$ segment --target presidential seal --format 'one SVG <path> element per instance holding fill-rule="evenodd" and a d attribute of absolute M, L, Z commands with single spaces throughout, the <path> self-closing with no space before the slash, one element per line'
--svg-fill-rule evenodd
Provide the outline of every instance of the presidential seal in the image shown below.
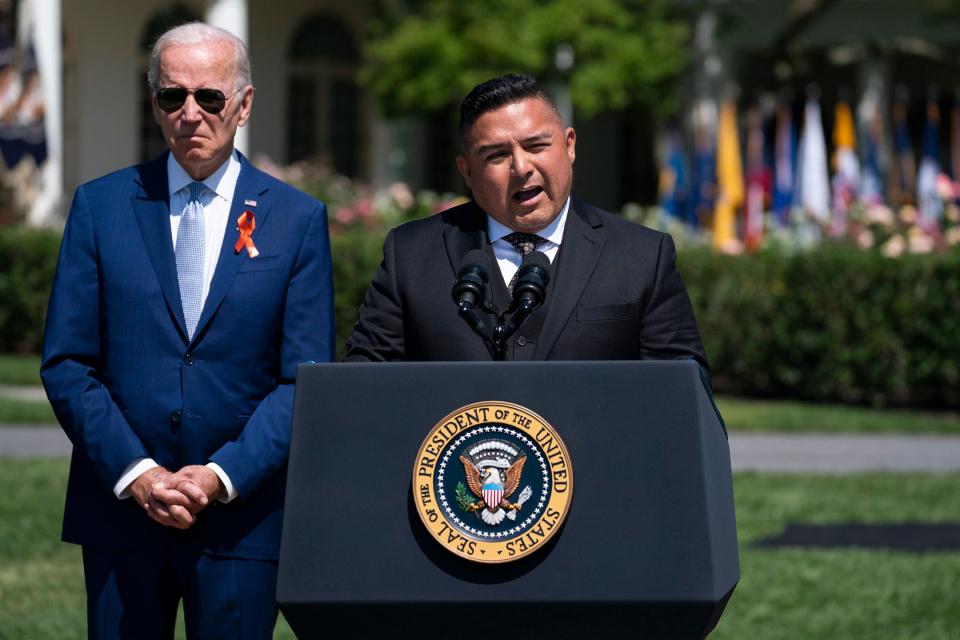
<path fill-rule="evenodd" d="M 541 548 L 559 530 L 569 511 L 573 486 L 571 462 L 565 445 L 555 429 L 540 416 L 524 407 L 507 402 L 491 401 L 472 404 L 450 413 L 432 428 L 420 447 L 414 467 L 412 484 L 413 496 L 420 518 L 432 536 L 449 551 L 474 562 L 497 563 L 514 561 Z"/>

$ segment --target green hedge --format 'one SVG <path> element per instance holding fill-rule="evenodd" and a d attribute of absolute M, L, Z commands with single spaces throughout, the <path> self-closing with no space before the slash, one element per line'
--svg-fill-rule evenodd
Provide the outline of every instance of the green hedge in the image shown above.
<path fill-rule="evenodd" d="M 684 249 L 678 261 L 692 299 L 711 364 L 716 389 L 745 395 L 841 401 L 877 405 L 910 405 L 960 409 L 960 251 L 936 255 L 908 255 L 892 260 L 872 252 L 826 247 L 816 251 L 789 254 L 771 251 L 749 256 L 723 256 L 706 249 Z M 41 344 L 43 315 L 55 265 L 59 234 L 48 231 L 0 228 L 0 352 L 38 352 Z M 358 225 L 341 230 L 332 237 L 339 355 L 356 319 L 356 310 L 381 258 L 383 228 Z"/>
<path fill-rule="evenodd" d="M 359 306 L 382 258 L 383 235 L 376 233 L 349 233 L 331 236 L 331 250 L 333 258 L 334 287 L 335 291 L 335 315 L 337 342 L 337 358 L 343 357 L 346 342 L 357 319 Z"/>
<path fill-rule="evenodd" d="M 20 228 L 1 228 L 0 233 L 0 353 L 40 353 L 45 312 L 56 263 L 61 235 L 55 231 Z"/>
<path fill-rule="evenodd" d="M 895 259 L 851 249 L 825 247 L 816 251 L 786 255 L 770 252 L 738 257 L 720 256 L 705 250 L 687 250 L 678 260 L 692 298 L 718 389 L 737 393 L 860 403 L 960 407 L 960 251 L 937 255 L 908 255 Z"/>

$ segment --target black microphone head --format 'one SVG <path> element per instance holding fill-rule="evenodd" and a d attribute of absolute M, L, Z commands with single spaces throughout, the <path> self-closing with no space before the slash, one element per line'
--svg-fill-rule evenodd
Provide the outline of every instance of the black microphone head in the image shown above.
<path fill-rule="evenodd" d="M 546 287 L 549 280 L 549 273 L 550 261 L 544 253 L 535 250 L 524 257 L 517 274 L 517 280 L 514 286 L 513 293 L 514 304 L 526 307 L 530 310 L 536 309 L 542 304 L 546 294 Z"/>
<path fill-rule="evenodd" d="M 481 272 L 485 278 L 490 267 L 490 261 L 489 257 L 485 251 L 480 249 L 471 249 L 464 257 L 459 268 L 458 276 L 466 270 L 470 269 Z"/>
<path fill-rule="evenodd" d="M 526 268 L 538 267 L 541 269 L 548 280 L 549 276 L 550 260 L 543 252 L 538 251 L 534 251 L 524 256 L 519 269 L 522 271 Z"/>
<path fill-rule="evenodd" d="M 451 293 L 454 301 L 459 307 L 471 308 L 483 302 L 487 282 L 490 262 L 489 258 L 485 252 L 477 248 L 468 252 L 464 258 L 459 269 L 457 281 L 454 285 Z"/>

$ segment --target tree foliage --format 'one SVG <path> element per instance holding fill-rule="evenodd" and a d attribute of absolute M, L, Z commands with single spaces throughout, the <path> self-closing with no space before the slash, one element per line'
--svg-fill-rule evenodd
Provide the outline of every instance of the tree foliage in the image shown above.
<path fill-rule="evenodd" d="M 671 15 L 664 0 L 487 0 L 483 2 L 464 2 L 460 0 L 423 0 L 414 11 L 400 16 L 389 14 L 376 25 L 367 49 L 368 65 L 362 77 L 387 115 L 424 114 L 457 103 L 471 88 L 485 80 L 504 73 L 522 72 L 534 75 L 544 83 L 569 82 L 573 104 L 579 114 L 588 117 L 607 109 L 621 109 L 635 102 L 657 103 L 662 97 L 663 84 L 681 70 L 686 61 L 687 23 Z M 574 53 L 574 66 L 568 71 L 557 70 L 554 60 L 557 48 L 570 45 Z"/>

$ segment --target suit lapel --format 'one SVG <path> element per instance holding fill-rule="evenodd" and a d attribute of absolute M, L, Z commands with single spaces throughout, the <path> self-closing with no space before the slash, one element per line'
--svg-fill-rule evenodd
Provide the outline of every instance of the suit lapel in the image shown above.
<path fill-rule="evenodd" d="M 489 243 L 487 238 L 486 215 L 472 202 L 465 206 L 469 208 L 457 217 L 448 216 L 444 219 L 448 222 L 444 229 L 444 241 L 451 267 L 456 276 L 467 253 L 474 249 L 489 250 Z"/>
<path fill-rule="evenodd" d="M 488 284 L 485 302 L 503 312 L 509 304 L 509 294 L 505 285 L 489 240 L 486 214 L 472 201 L 464 206 L 469 207 L 457 218 L 449 220 L 444 232 L 444 240 L 453 272 L 456 277 L 467 253 L 476 248 L 485 252 L 489 259 L 490 269 L 488 273 Z"/>
<path fill-rule="evenodd" d="M 187 336 L 181 301 L 170 224 L 169 199 L 167 175 L 167 153 L 139 167 L 139 178 L 141 190 L 131 201 L 144 243 L 158 280 L 166 303 L 182 335 Z"/>
<path fill-rule="evenodd" d="M 237 221 L 244 210 L 249 209 L 255 214 L 255 229 L 252 237 L 255 243 L 266 221 L 270 211 L 270 203 L 266 195 L 269 187 L 262 174 L 250 164 L 244 156 L 240 154 L 241 169 L 237 182 L 215 272 L 211 281 L 210 289 L 194 334 L 194 342 L 200 337 L 218 308 L 242 265 L 250 259 L 245 249 L 235 252 L 234 246 L 238 238 Z M 254 200 L 257 206 L 246 205 L 245 200 Z"/>
<path fill-rule="evenodd" d="M 541 331 L 534 356 L 534 360 L 546 360 L 549 354 L 576 307 L 600 257 L 606 239 L 601 219 L 586 205 L 572 198 L 554 274 L 555 281 L 552 285 L 553 299 L 549 301 L 548 312 Z"/>

